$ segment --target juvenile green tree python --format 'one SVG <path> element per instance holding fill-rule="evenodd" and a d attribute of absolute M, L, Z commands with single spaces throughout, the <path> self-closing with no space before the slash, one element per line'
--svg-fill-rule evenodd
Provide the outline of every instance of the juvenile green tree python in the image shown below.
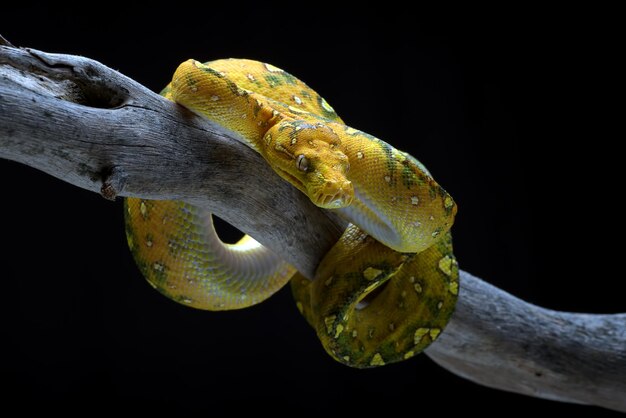
<path fill-rule="evenodd" d="M 151 285 L 171 299 L 192 307 L 210 310 L 223 310 L 243 308 L 260 302 L 272 295 L 290 280 L 298 308 L 316 332 L 327 352 L 338 361 L 354 367 L 374 367 L 411 358 L 436 339 L 452 315 L 459 288 L 457 263 L 453 255 L 450 232 L 456 211 L 455 201 L 433 179 L 424 166 L 413 157 L 368 134 L 347 126 L 323 98 L 297 78 L 274 66 L 246 59 L 228 59 L 205 63 L 189 60 L 179 65 L 171 82 L 162 92 L 165 97 L 237 134 L 243 142 L 261 154 L 277 174 L 304 193 L 319 207 L 338 211 L 351 225 L 320 263 L 313 281 L 304 278 L 291 266 L 247 235 L 235 245 L 222 243 L 215 232 L 210 214 L 189 204 L 176 201 L 154 201 L 132 198 L 125 200 L 126 228 L 129 246 L 140 269 Z"/>

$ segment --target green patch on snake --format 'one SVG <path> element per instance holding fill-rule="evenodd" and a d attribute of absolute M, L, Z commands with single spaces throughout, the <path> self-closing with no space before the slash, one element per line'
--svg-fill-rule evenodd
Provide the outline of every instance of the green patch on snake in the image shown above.
<path fill-rule="evenodd" d="M 196 87 L 195 87 L 198 82 L 198 80 L 192 76 L 190 75 L 188 75 L 185 79 L 186 82 L 188 87 L 192 89 L 193 92 Z"/>
<path fill-rule="evenodd" d="M 168 95 L 171 90 L 171 86 L 169 84 L 164 88 L 163 88 L 159 94 L 163 96 L 164 96 Z"/>
<path fill-rule="evenodd" d="M 281 85 L 284 82 L 282 78 L 275 74 L 265 74 L 264 77 L 266 81 L 271 88 L 274 88 Z"/>
<path fill-rule="evenodd" d="M 317 100 L 319 107 L 327 118 L 329 118 L 333 119 L 337 117 L 335 110 L 326 102 L 326 100 L 319 95 L 317 95 Z"/>
<path fill-rule="evenodd" d="M 430 200 L 435 200 L 437 197 L 437 191 L 434 187 L 430 186 L 429 188 L 428 186 L 429 197 L 432 199 Z"/>
<path fill-rule="evenodd" d="M 397 168 L 396 165 L 396 161 L 393 157 L 393 149 L 390 145 L 383 141 L 379 141 L 379 145 L 381 149 L 385 155 L 385 163 L 389 172 L 389 174 L 385 176 L 385 179 L 390 186 L 393 187 L 396 185 L 396 179 L 395 173 Z"/>
<path fill-rule="evenodd" d="M 299 80 L 295 77 L 289 73 L 283 70 L 283 72 L 281 73 L 286 83 L 294 85 L 297 85 Z"/>
<path fill-rule="evenodd" d="M 242 89 L 234 82 L 223 73 L 214 69 L 210 67 L 206 64 L 202 64 L 199 68 L 203 71 L 225 81 L 228 88 L 234 96 L 246 96 L 249 94 L 246 90 Z"/>
<path fill-rule="evenodd" d="M 372 141 L 370 142 L 375 143 L 384 142 L 377 138 L 372 135 L 354 128 L 344 125 L 346 134 L 347 134 L 354 137 L 362 137 L 366 139 L 368 141 Z"/>
<path fill-rule="evenodd" d="M 203 71 L 211 75 L 221 79 L 226 78 L 225 74 L 210 67 L 210 62 L 206 62 L 208 63 L 203 63 L 199 68 Z"/>
<path fill-rule="evenodd" d="M 418 178 L 407 160 L 406 159 L 403 163 L 402 173 L 401 178 L 402 176 L 402 182 L 405 187 L 410 190 L 415 185 L 419 184 Z"/>

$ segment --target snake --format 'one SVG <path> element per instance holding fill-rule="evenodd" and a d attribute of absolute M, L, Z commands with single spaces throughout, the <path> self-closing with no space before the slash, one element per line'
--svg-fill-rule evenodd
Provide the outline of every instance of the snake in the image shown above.
<path fill-rule="evenodd" d="M 136 263 L 149 283 L 168 298 L 194 308 L 215 311 L 246 308 L 263 301 L 290 282 L 296 307 L 315 331 L 325 350 L 334 359 L 348 366 L 359 368 L 376 367 L 412 358 L 437 339 L 453 314 L 459 291 L 459 269 L 453 250 L 450 230 L 457 211 L 456 203 L 416 158 L 371 135 L 346 125 L 331 106 L 319 94 L 293 75 L 273 65 L 247 59 L 221 59 L 204 63 L 190 59 L 179 65 L 170 82 L 161 93 L 166 98 L 229 131 L 236 138 L 260 154 L 276 174 L 307 195 L 316 206 L 337 213 L 349 223 L 338 241 L 323 257 L 311 281 L 278 255 L 247 235 L 233 245 L 222 242 L 215 230 L 211 212 L 183 201 L 161 201 L 126 197 L 124 204 L 127 241 Z"/>

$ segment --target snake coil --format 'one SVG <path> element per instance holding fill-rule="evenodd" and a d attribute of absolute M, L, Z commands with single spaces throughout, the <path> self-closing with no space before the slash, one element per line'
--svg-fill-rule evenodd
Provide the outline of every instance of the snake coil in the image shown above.
<path fill-rule="evenodd" d="M 210 310 L 222 310 L 243 308 L 263 301 L 290 281 L 297 307 L 316 332 L 327 352 L 338 361 L 353 367 L 373 367 L 407 359 L 420 352 L 439 336 L 452 314 L 458 294 L 458 266 L 452 251 L 450 230 L 456 213 L 456 206 L 450 195 L 438 185 L 424 166 L 413 157 L 370 135 L 345 125 L 333 109 L 320 95 L 292 75 L 272 65 L 244 59 L 226 59 L 205 63 L 189 60 L 178 66 L 171 83 L 161 92 L 165 97 L 237 134 L 243 142 L 261 154 L 276 173 L 308 196 L 319 207 L 338 211 L 351 224 L 321 262 L 312 281 L 306 279 L 278 256 L 248 236 L 233 244 L 223 244 L 214 230 L 211 214 L 184 202 L 128 198 L 125 202 L 126 228 L 129 246 L 140 269 L 150 284 L 169 298 L 192 307 Z"/>

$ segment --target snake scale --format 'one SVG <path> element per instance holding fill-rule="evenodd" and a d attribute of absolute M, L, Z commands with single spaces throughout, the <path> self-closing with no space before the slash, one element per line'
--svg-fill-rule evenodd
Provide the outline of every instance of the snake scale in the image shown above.
<path fill-rule="evenodd" d="M 306 279 L 278 256 L 247 235 L 235 244 L 223 244 L 214 230 L 211 214 L 184 202 L 125 199 L 126 229 L 129 246 L 140 269 L 151 285 L 173 300 L 192 307 L 210 310 L 222 310 L 243 308 L 263 301 L 290 281 L 297 307 L 316 332 L 327 352 L 339 362 L 358 368 L 379 366 L 413 357 L 436 339 L 452 315 L 459 290 L 458 266 L 452 251 L 450 230 L 457 209 L 454 201 L 415 158 L 370 135 L 345 125 L 329 104 L 317 93 L 291 74 L 271 65 L 244 59 L 225 59 L 204 63 L 189 59 L 180 65 L 161 95 L 237 134 L 243 142 L 261 154 L 277 174 L 304 193 L 318 206 L 338 212 L 351 223 L 340 239 L 321 261 L 313 281 Z"/>

